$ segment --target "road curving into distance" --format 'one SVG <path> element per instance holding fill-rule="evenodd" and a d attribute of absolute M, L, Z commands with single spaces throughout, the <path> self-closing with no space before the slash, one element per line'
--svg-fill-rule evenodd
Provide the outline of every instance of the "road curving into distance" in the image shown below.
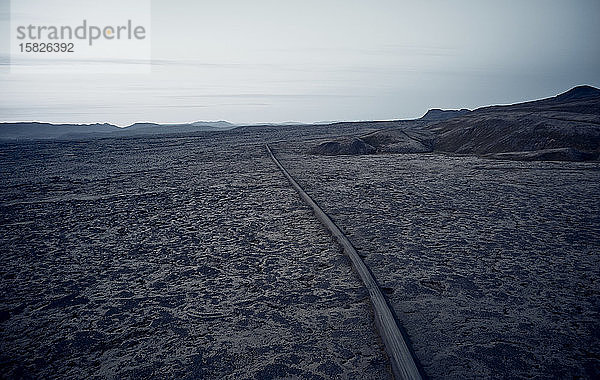
<path fill-rule="evenodd" d="M 422 379 L 421 373 L 411 352 L 399 328 L 397 321 L 372 274 L 362 260 L 349 240 L 324 211 L 320 207 L 301 187 L 281 164 L 267 143 L 266 148 L 271 158 L 301 197 L 313 210 L 315 215 L 337 240 L 351 260 L 355 269 L 361 278 L 368 291 L 373 305 L 376 325 L 384 344 L 392 366 L 393 375 L 395 379 Z"/>

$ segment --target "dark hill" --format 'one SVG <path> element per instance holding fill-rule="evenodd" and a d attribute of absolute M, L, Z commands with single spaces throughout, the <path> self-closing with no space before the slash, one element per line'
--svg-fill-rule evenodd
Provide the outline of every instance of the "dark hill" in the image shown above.
<path fill-rule="evenodd" d="M 314 147 L 310 152 L 311 154 L 326 155 L 359 155 L 375 153 L 376 149 L 359 138 L 351 137 L 343 137 L 334 141 L 330 141 L 322 143 Z"/>
<path fill-rule="evenodd" d="M 478 113 L 496 111 L 511 111 L 534 112 L 538 113 L 543 112 L 550 112 L 554 111 L 596 115 L 600 114 L 599 104 L 600 102 L 600 90 L 590 86 L 579 86 L 557 96 L 538 100 L 508 105 L 492 106 L 480 108 L 474 111 Z"/>
<path fill-rule="evenodd" d="M 451 119 L 457 117 L 463 116 L 472 111 L 468 110 L 469 109 L 453 110 L 430 109 L 424 116 L 420 118 L 420 120 L 427 121 L 441 121 Z"/>
<path fill-rule="evenodd" d="M 558 102 L 567 102 L 577 100 L 585 99 L 589 98 L 600 97 L 600 89 L 591 86 L 585 85 L 581 85 L 583 86 L 578 86 L 570 90 L 551 99 L 552 99 Z"/>
<path fill-rule="evenodd" d="M 555 97 L 529 102 L 504 106 L 496 106 L 480 108 L 465 116 L 429 125 L 427 129 L 434 133 L 435 137 L 434 149 L 437 151 L 464 154 L 486 155 L 510 152 L 512 154 L 493 157 L 516 159 L 520 156 L 525 156 L 529 159 L 550 159 L 557 157 L 568 160 L 576 160 L 597 159 L 600 152 L 600 90 L 589 86 L 579 86 Z M 566 155 L 532 155 L 531 152 L 566 148 L 570 154 Z"/>
<path fill-rule="evenodd" d="M 398 124 L 385 129 L 381 128 L 355 140 L 332 141 L 313 148 L 312 153 L 329 155 L 344 154 L 371 154 L 373 148 L 379 153 L 423 153 L 432 151 L 483 156 L 492 158 L 516 160 L 540 160 L 575 161 L 596 160 L 600 155 L 600 90 L 590 86 L 579 86 L 555 97 L 516 104 L 484 107 L 473 111 L 465 110 L 447 110 L 431 109 L 420 119 L 408 124 Z M 363 150 L 358 146 L 369 146 Z"/>

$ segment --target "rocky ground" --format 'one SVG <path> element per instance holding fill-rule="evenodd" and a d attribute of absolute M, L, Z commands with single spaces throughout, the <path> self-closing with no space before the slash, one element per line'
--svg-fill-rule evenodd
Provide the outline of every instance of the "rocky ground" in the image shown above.
<path fill-rule="evenodd" d="M 317 156 L 304 153 L 313 143 L 294 142 L 273 147 L 283 164 L 305 189 L 344 230 L 383 287 L 408 334 L 426 373 L 435 379 L 496 378 L 596 378 L 600 375 L 600 193 L 600 163 L 542 163 L 498 161 L 471 157 L 450 157 L 432 154 L 405 155 L 389 154 L 361 156 Z"/>
<path fill-rule="evenodd" d="M 0 378 L 191 378 L 220 379 L 296 377 L 311 379 L 348 378 L 389 378 L 389 365 L 373 324 L 368 296 L 344 255 L 296 195 L 265 153 L 261 133 L 251 130 L 247 132 L 152 139 L 111 139 L 71 142 L 21 143 L 2 144 L 0 159 Z"/>
<path fill-rule="evenodd" d="M 344 123 L 326 126 L 248 127 L 229 132 L 164 137 L 33 143 L 2 143 L 0 151 L 0 377 L 5 378 L 358 378 L 390 378 L 389 365 L 375 329 L 368 297 L 346 258 L 269 159 L 263 144 L 268 141 L 284 165 L 345 231 L 382 286 L 430 378 L 596 378 L 600 373 L 600 165 L 596 162 L 580 163 L 518 162 L 427 154 L 380 154 L 360 156 L 319 156 L 306 154 L 316 144 L 340 136 L 360 136 L 398 126 L 401 122 L 379 123 Z"/>

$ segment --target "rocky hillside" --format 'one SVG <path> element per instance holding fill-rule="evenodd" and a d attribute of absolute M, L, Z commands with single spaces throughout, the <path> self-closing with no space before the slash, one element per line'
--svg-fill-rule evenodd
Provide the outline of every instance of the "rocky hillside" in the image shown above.
<path fill-rule="evenodd" d="M 495 158 L 528 159 L 558 159 L 573 160 L 596 159 L 600 151 L 600 90 L 589 86 L 580 86 L 556 97 L 512 105 L 487 107 L 476 110 L 464 116 L 437 123 L 425 127 L 435 135 L 435 151 L 463 154 L 489 155 Z M 564 154 L 557 156 L 553 154 L 531 154 L 537 152 L 562 149 Z"/>
<path fill-rule="evenodd" d="M 485 107 L 473 111 L 465 110 L 455 110 L 447 111 L 432 109 L 423 118 L 391 128 L 381 129 L 354 139 L 350 145 L 347 138 L 339 141 L 326 142 L 311 151 L 315 154 L 337 155 L 342 154 L 402 153 L 417 153 L 436 152 L 475 155 L 491 158 L 516 160 L 575 161 L 597 160 L 600 155 L 600 89 L 588 86 L 579 86 L 555 97 L 529 102 L 510 105 Z M 359 146 L 367 146 L 367 149 L 355 149 Z"/>

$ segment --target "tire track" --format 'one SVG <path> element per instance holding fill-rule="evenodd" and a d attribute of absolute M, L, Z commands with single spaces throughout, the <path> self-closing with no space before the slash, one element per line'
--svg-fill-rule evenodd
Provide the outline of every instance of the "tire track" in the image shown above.
<path fill-rule="evenodd" d="M 374 310 L 376 326 L 383 341 L 392 366 L 393 375 L 395 379 L 422 379 L 421 373 L 411 352 L 408 347 L 395 318 L 377 283 L 368 268 L 361 259 L 349 240 L 314 200 L 309 196 L 280 163 L 267 143 L 266 148 L 271 158 L 301 197 L 313 210 L 315 215 L 337 240 L 351 260 L 354 267 L 358 273 L 368 291 Z"/>

